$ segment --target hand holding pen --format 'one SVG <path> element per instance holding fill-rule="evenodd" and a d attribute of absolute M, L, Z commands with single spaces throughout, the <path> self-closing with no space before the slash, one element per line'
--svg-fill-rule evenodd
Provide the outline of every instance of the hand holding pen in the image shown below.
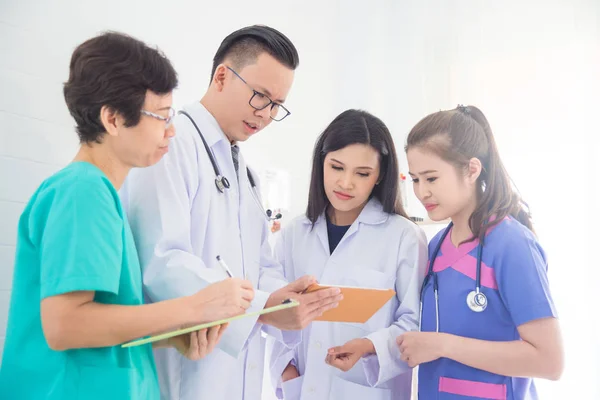
<path fill-rule="evenodd" d="M 251 282 L 238 278 L 233 277 L 230 270 L 221 258 L 219 263 L 225 270 L 227 274 L 230 278 L 212 284 L 188 298 L 191 304 L 192 319 L 191 323 L 198 324 L 227 318 L 242 314 L 249 308 L 254 296 L 254 290 Z"/>

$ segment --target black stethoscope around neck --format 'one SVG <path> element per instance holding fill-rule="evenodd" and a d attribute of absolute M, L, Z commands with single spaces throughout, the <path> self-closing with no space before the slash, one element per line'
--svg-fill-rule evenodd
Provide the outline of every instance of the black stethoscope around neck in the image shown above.
<path fill-rule="evenodd" d="M 220 193 L 224 193 L 227 188 L 228 190 L 231 186 L 229 181 L 221 172 L 216 159 L 199 128 L 192 117 L 184 110 L 178 112 L 186 117 L 191 121 L 202 141 L 206 152 L 212 165 L 215 175 L 215 184 L 217 189 Z M 246 168 L 247 175 L 251 188 L 252 196 L 257 205 L 264 215 L 268 222 L 282 218 L 281 213 L 278 213 L 273 216 L 273 212 L 269 209 L 265 210 L 257 197 L 256 188 L 256 184 L 250 170 Z"/>
<path fill-rule="evenodd" d="M 440 250 L 442 244 L 453 226 L 452 221 L 445 230 L 435 248 L 429 261 L 427 273 L 423 282 L 420 293 L 420 318 L 422 321 L 423 296 L 425 288 L 431 278 L 433 279 L 433 287 L 435 303 L 436 317 L 436 332 L 439 332 L 439 307 L 438 286 L 437 273 L 433 272 L 434 263 Z M 478 244 L 476 264 L 476 281 L 475 290 L 472 290 L 467 296 L 466 301 L 469 308 L 474 312 L 483 312 L 487 307 L 488 301 L 486 295 L 481 290 L 481 271 L 483 240 Z"/>

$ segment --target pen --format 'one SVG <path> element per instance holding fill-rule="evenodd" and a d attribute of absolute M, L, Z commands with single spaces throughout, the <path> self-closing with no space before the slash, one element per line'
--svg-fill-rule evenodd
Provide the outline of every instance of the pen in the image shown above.
<path fill-rule="evenodd" d="M 233 274 L 231 272 L 229 268 L 220 255 L 217 255 L 216 258 L 221 267 L 222 267 L 230 278 L 233 278 Z"/>

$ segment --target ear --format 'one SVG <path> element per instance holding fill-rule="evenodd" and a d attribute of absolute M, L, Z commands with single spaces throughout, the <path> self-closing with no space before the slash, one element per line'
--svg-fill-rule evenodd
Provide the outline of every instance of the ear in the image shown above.
<path fill-rule="evenodd" d="M 120 115 L 116 111 L 107 105 L 103 105 L 100 111 L 100 119 L 105 130 L 108 135 L 113 136 L 118 136 L 118 126 L 122 124 Z"/>
<path fill-rule="evenodd" d="M 481 174 L 482 170 L 482 166 L 481 161 L 477 158 L 471 158 L 469 161 L 467 172 L 467 178 L 469 182 L 474 184 L 477 180 Z"/>
<path fill-rule="evenodd" d="M 223 64 L 219 64 L 215 70 L 212 81 L 212 84 L 214 84 L 217 90 L 217 91 L 221 92 L 223 90 L 225 83 L 225 79 L 227 71 L 227 67 Z"/>

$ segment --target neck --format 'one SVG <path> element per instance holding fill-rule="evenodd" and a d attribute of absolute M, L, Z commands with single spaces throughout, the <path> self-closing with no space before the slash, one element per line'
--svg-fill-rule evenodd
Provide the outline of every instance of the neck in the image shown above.
<path fill-rule="evenodd" d="M 216 100 L 211 92 L 210 87 L 209 89 L 200 101 L 200 102 L 205 108 L 215 119 L 221 130 L 227 138 L 229 142 L 233 144 L 232 140 L 225 130 L 220 121 L 223 120 L 223 117 L 219 111 L 221 109 L 218 105 Z"/>
<path fill-rule="evenodd" d="M 335 225 L 342 226 L 347 226 L 352 225 L 366 205 L 366 203 L 361 206 L 349 211 L 341 211 L 329 206 L 327 211 L 331 222 Z"/>
<path fill-rule="evenodd" d="M 469 225 L 469 220 L 476 207 L 477 203 L 476 198 L 466 207 L 458 213 L 451 217 L 452 222 L 453 226 L 451 234 L 451 239 L 452 243 L 456 246 L 460 245 L 463 242 L 472 238 L 473 237 L 473 233 Z"/>
<path fill-rule="evenodd" d="M 117 191 L 120 189 L 131 167 L 120 161 L 115 155 L 110 152 L 109 147 L 107 143 L 101 144 L 82 144 L 78 152 L 73 161 L 82 161 L 90 163 L 100 169 L 108 178 Z M 104 139 L 106 143 L 107 138 L 105 136 Z"/>

